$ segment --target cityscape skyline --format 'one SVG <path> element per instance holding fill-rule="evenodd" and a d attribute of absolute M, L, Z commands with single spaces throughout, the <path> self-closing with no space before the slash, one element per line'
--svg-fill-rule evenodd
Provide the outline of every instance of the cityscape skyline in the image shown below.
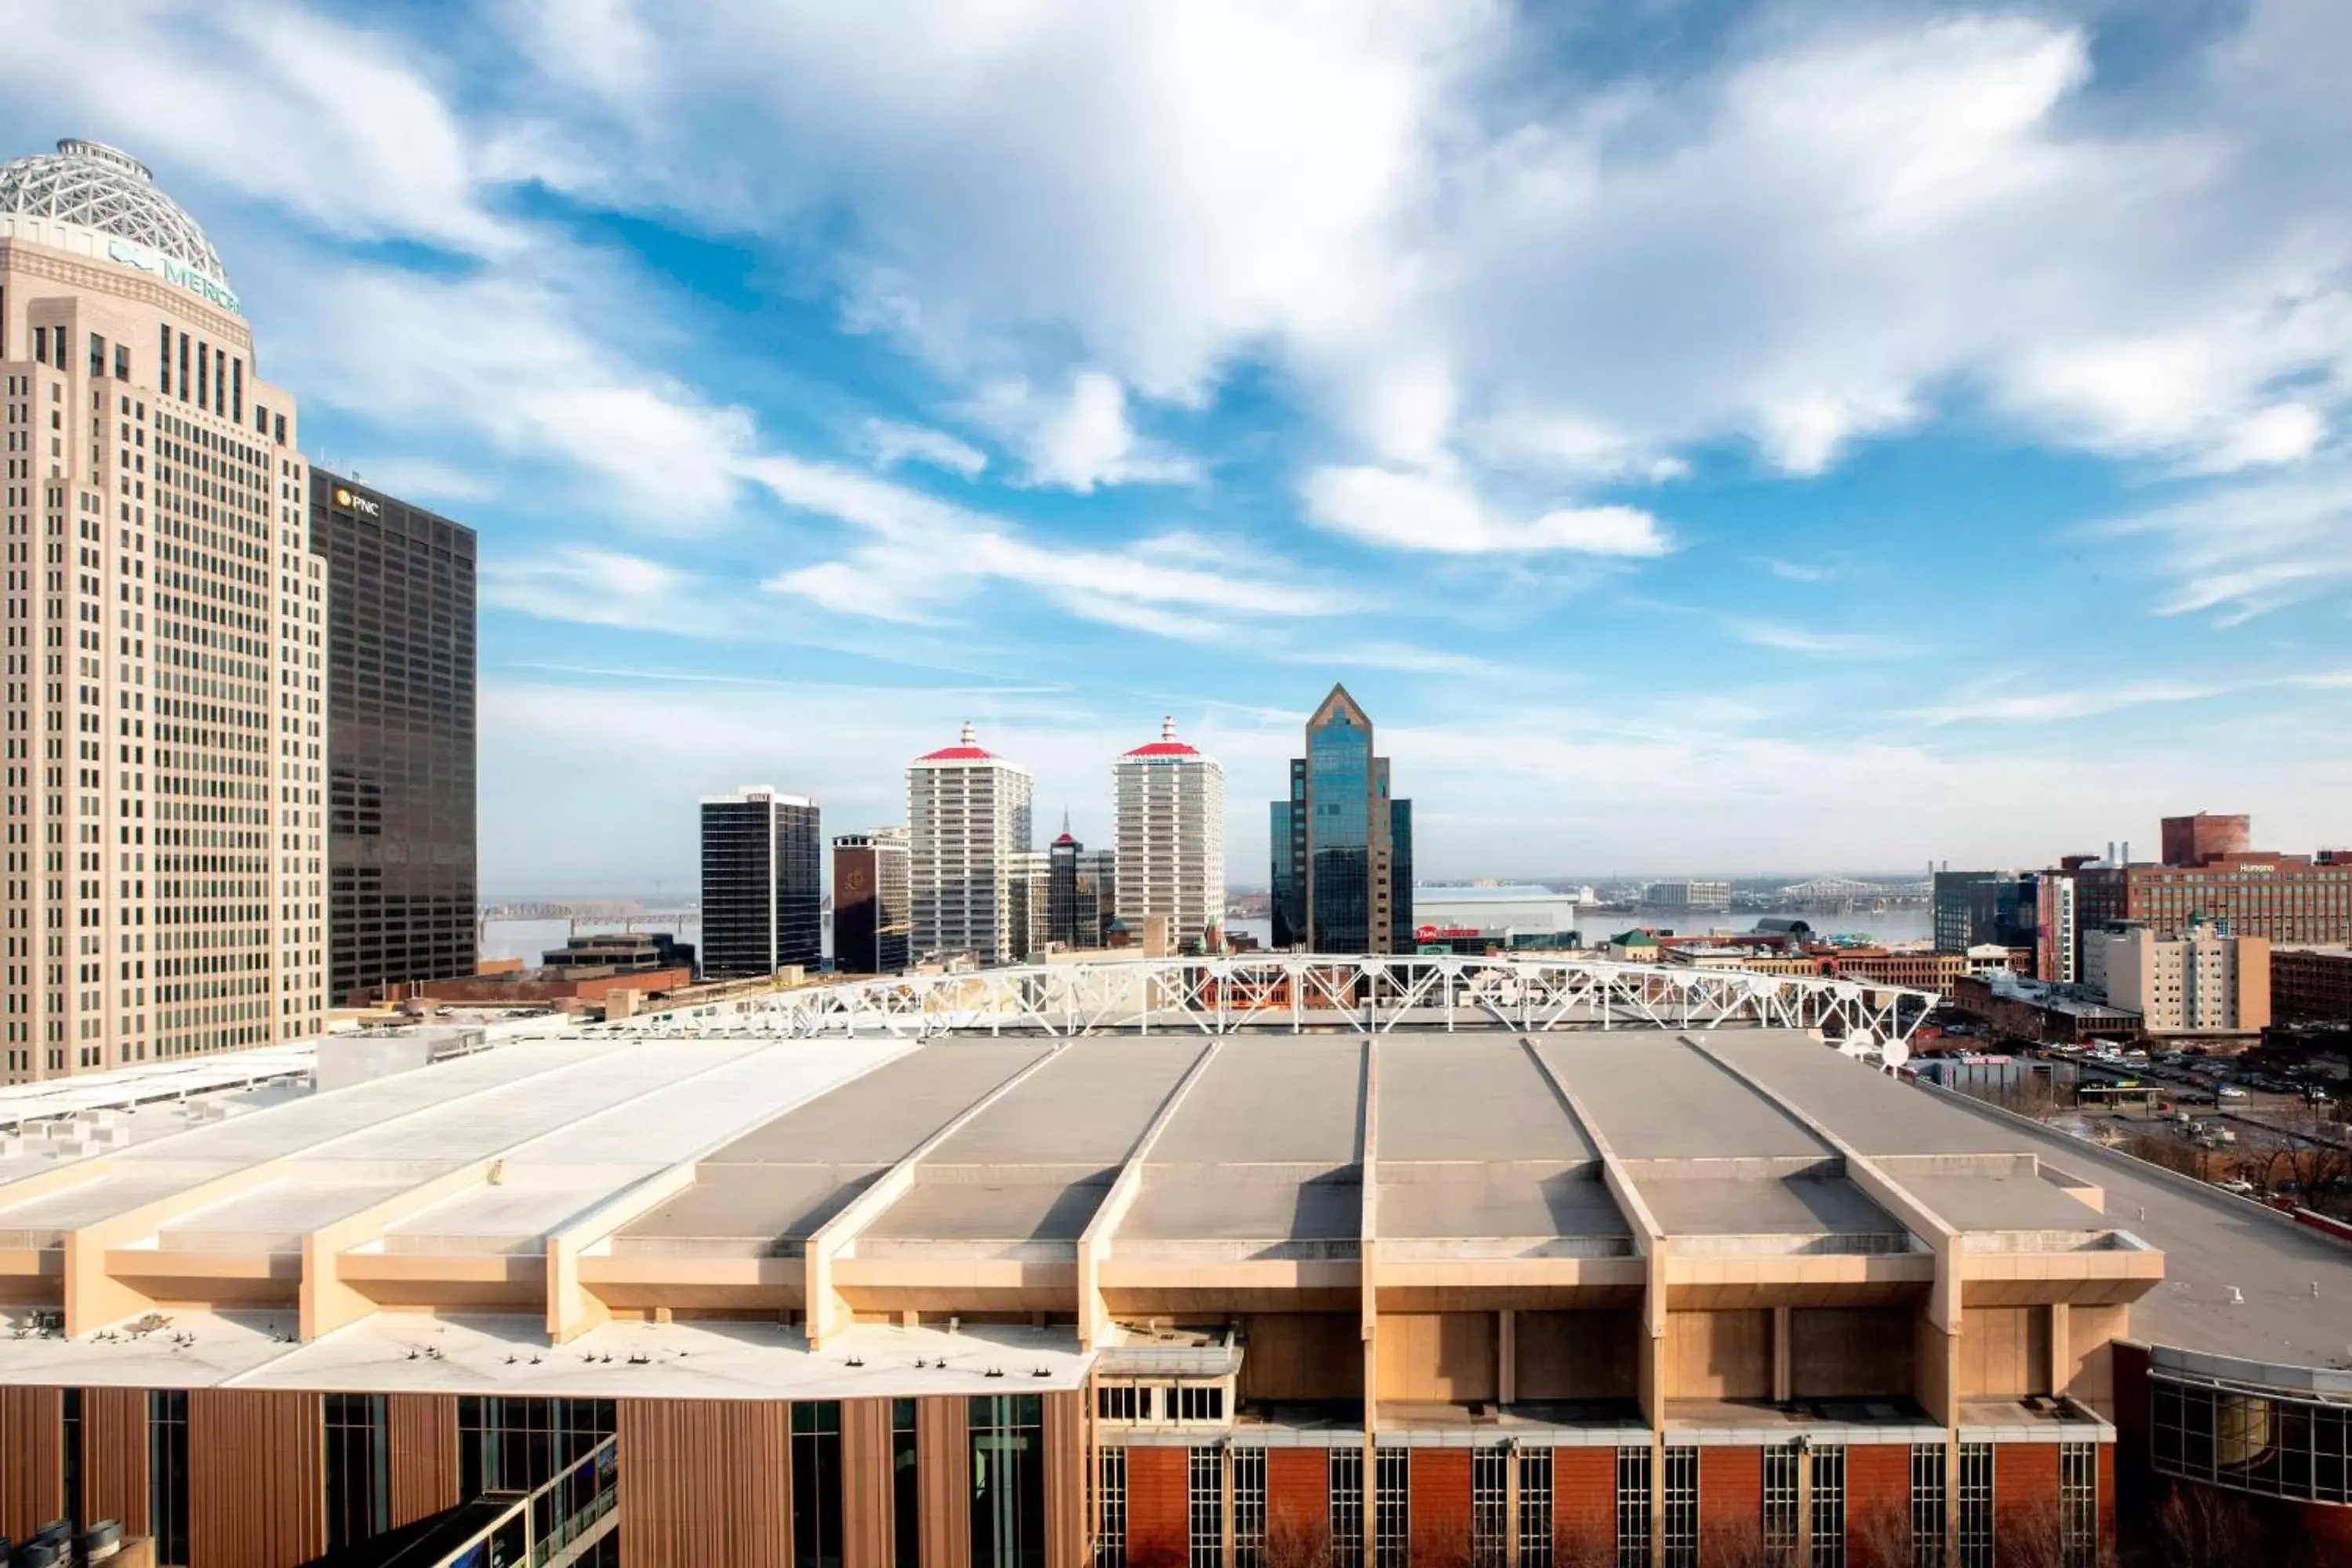
<path fill-rule="evenodd" d="M 2321 843 L 2352 780 L 2339 714 L 2352 675 L 2339 598 L 2352 563 L 2340 434 L 2346 362 L 2339 208 L 2303 150 L 2340 141 L 2346 107 L 2313 73 L 2326 7 L 2270 0 L 2223 19 L 2166 7 L 1834 18 L 1626 20 L 1588 35 L 1535 7 L 1484 7 L 1337 35 L 1310 15 L 1185 6 L 1182 49 L 1128 50 L 1119 29 L 1052 13 L 956 23 L 886 66 L 853 35 L 805 18 L 758 29 L 716 3 L 657 35 L 625 4 L 562 27 L 530 8 L 421 23 L 410 13 L 142 8 L 93 38 L 44 12 L 12 20 L 0 128 L 13 150 L 85 134 L 129 147 L 204 219 L 302 413 L 310 454 L 482 531 L 483 883 L 589 890 L 683 879 L 692 823 L 666 805 L 756 777 L 819 795 L 844 824 L 886 823 L 898 760 L 969 718 L 1037 769 L 1039 807 L 1109 843 L 1097 770 L 1169 712 L 1229 770 L 1228 865 L 1265 858 L 1257 800 L 1314 693 L 1346 679 L 1416 781 L 1424 875 L 1618 859 L 1662 873 L 2041 860 L 2201 798 L 2258 814 L 2281 843 Z M 1245 53 L 1285 61 L 1279 102 L 1187 65 Z M 1099 82 L 1041 132 L 1028 70 Z M 1077 182 L 1048 146 L 1104 148 L 1105 178 Z M 1853 104 L 1850 117 L 1764 114 L 1780 100 Z M 1381 105 L 1334 141 L 1327 104 Z M 249 48 L 269 20 L 300 48 Z M 551 779 L 547 757 L 612 752 Z M 891 81 L 955 81 L 920 100 Z"/>

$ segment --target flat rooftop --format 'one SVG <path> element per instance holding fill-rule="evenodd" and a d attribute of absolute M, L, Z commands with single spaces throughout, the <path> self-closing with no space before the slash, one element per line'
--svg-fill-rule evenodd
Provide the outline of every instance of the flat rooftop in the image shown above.
<path fill-rule="evenodd" d="M 835 1260 L 862 1319 L 894 1313 L 899 1300 L 1062 1320 L 1076 1303 L 1079 1240 L 1097 1221 L 1105 1278 L 1127 1291 L 1176 1290 L 1184 1270 L 1259 1291 L 1320 1289 L 1317 1310 L 1350 1310 L 1359 1240 L 1393 1238 L 1413 1269 L 1466 1268 L 1463 1281 L 1585 1277 L 1545 1260 L 1632 1257 L 1638 1229 L 1610 1186 L 1626 1181 L 1682 1258 L 1926 1251 L 1859 1168 L 1872 1166 L 1980 1255 L 2063 1279 L 2063 1256 L 2162 1249 L 2168 1274 L 2132 1310 L 2137 1336 L 2246 1360 L 2334 1365 L 2351 1354 L 2352 1251 L 2264 1209 L 1846 1058 L 1803 1032 L 1747 1028 L 1433 1032 L 1402 1019 L 1386 1035 L 1108 1031 L 1080 1037 L 963 1034 L 800 1040 L 670 1019 L 663 1033 L 585 1031 L 521 1039 L 323 1094 L 290 1082 L 214 1085 L 238 1108 L 215 1118 L 147 1101 L 135 1136 L 0 1158 L 0 1266 L 17 1301 L 55 1310 L 68 1237 L 131 1289 L 295 1305 L 307 1238 L 331 1224 L 347 1238 L 345 1277 L 384 1306 L 462 1312 L 555 1289 L 549 1238 L 580 1226 L 580 1289 L 615 1290 L 614 1307 L 774 1315 L 797 1305 L 810 1238 L 881 1182 L 890 1200 L 859 1206 Z M 171 1352 L 218 1380 L 278 1361 L 288 1347 L 217 1303 L 219 1362 Z M 0 1382 L 39 1381 L 65 1352 L 0 1336 Z M 369 1335 L 419 1333 L 413 1312 L 365 1318 Z"/>

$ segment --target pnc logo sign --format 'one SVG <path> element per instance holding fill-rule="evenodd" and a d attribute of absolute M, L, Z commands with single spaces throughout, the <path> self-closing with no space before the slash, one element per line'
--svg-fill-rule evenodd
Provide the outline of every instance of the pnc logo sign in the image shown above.
<path fill-rule="evenodd" d="M 370 516 L 380 516 L 381 509 L 378 503 L 344 487 L 338 487 L 333 492 L 334 502 L 339 507 Z"/>

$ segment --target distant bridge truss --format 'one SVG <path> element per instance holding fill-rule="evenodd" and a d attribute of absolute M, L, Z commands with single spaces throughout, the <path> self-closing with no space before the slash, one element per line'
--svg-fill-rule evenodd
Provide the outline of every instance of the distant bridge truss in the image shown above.
<path fill-rule="evenodd" d="M 874 1034 L 916 1037 L 954 1032 L 1061 1037 L 1120 1032 L 1197 1033 L 1507 1029 L 1529 1033 L 1580 1029 L 1763 1027 L 1819 1030 L 1831 1042 L 1905 1042 L 1937 998 L 1928 992 L 1845 980 L 1541 957 L 1264 955 L 1255 954 L 1026 965 L 816 984 L 637 1017 L 606 1026 L 621 1032 L 794 1037 Z"/>

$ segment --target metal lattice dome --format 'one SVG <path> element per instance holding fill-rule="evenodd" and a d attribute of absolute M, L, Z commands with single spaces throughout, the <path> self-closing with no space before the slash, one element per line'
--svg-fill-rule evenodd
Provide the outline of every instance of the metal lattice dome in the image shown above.
<path fill-rule="evenodd" d="M 220 258 L 195 221 L 155 184 L 149 168 L 118 149 L 96 142 L 61 139 L 56 153 L 16 159 L 0 165 L 0 213 L 35 216 L 87 227 L 142 245 L 205 274 L 225 287 L 228 282 Z"/>

